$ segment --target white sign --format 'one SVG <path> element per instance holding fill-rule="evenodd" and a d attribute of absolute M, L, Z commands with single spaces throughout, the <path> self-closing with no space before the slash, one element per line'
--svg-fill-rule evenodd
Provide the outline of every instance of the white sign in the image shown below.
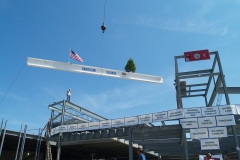
<path fill-rule="evenodd" d="M 216 127 L 212 128 L 208 128 L 209 132 L 209 138 L 215 138 L 228 137 L 227 131 L 226 127 Z"/>
<path fill-rule="evenodd" d="M 221 115 L 238 114 L 237 113 L 236 106 L 234 105 L 226 105 L 222 106 L 219 106 L 219 110 Z"/>
<path fill-rule="evenodd" d="M 168 118 L 169 120 L 174 119 L 179 119 L 184 118 L 183 111 L 183 109 L 179 109 L 175 110 L 172 110 L 168 111 Z"/>
<path fill-rule="evenodd" d="M 184 116 L 185 118 L 198 117 L 202 117 L 201 108 L 187 108 L 185 109 L 184 110 Z"/>
<path fill-rule="evenodd" d="M 199 140 L 201 141 L 201 150 L 207 150 L 220 149 L 219 142 L 219 140 L 217 139 L 203 139 Z"/>
<path fill-rule="evenodd" d="M 235 106 L 238 114 L 240 114 L 240 104 L 236 104 Z"/>
<path fill-rule="evenodd" d="M 138 124 L 138 117 L 129 117 L 125 118 L 125 126 L 134 125 Z"/>
<path fill-rule="evenodd" d="M 199 128 L 214 127 L 216 126 L 216 122 L 215 117 L 201 117 L 203 118 L 198 118 L 198 122 Z"/>
<path fill-rule="evenodd" d="M 78 125 L 76 124 L 69 124 L 68 127 L 68 132 L 71 132 L 78 131 Z"/>
<path fill-rule="evenodd" d="M 154 113 L 153 116 L 153 122 L 157 122 L 161 121 L 168 120 L 168 116 L 167 112 L 160 112 L 158 113 Z"/>
<path fill-rule="evenodd" d="M 68 130 L 68 125 L 61 125 L 60 128 L 60 132 L 68 132 L 68 131 L 67 128 Z"/>
<path fill-rule="evenodd" d="M 99 122 L 90 122 L 89 125 L 89 130 L 92 130 L 99 129 L 100 125 L 99 126 Z"/>
<path fill-rule="evenodd" d="M 148 115 L 144 115 L 138 116 L 138 124 L 151 123 L 152 123 L 152 114 L 146 114 Z"/>
<path fill-rule="evenodd" d="M 51 131 L 51 135 L 57 134 L 55 132 L 55 128 L 52 128 Z"/>
<path fill-rule="evenodd" d="M 192 139 L 198 139 L 209 138 L 208 133 L 208 129 L 206 128 L 200 128 L 198 129 L 190 129 L 191 140 Z"/>
<path fill-rule="evenodd" d="M 88 128 L 89 124 L 87 123 L 79 123 L 78 126 L 78 130 L 81 131 L 88 130 Z"/>
<path fill-rule="evenodd" d="M 100 129 L 109 128 L 111 128 L 112 122 L 111 120 L 106 120 L 104 121 L 100 121 Z"/>
<path fill-rule="evenodd" d="M 122 119 L 116 119 L 112 120 L 112 127 L 120 127 L 125 125 L 123 117 Z"/>
<path fill-rule="evenodd" d="M 55 134 L 58 134 L 60 131 L 60 126 L 56 127 L 55 128 Z"/>
<path fill-rule="evenodd" d="M 202 112 L 202 116 L 214 116 L 219 115 L 219 111 L 218 107 L 203 107 L 201 108 Z"/>
<path fill-rule="evenodd" d="M 186 119 L 180 119 L 180 123 L 182 126 L 182 128 L 198 128 L 198 123 L 197 118 L 190 118 Z"/>
<path fill-rule="evenodd" d="M 230 115 L 226 116 L 216 116 L 217 126 L 225 126 L 236 125 L 234 115 Z"/>

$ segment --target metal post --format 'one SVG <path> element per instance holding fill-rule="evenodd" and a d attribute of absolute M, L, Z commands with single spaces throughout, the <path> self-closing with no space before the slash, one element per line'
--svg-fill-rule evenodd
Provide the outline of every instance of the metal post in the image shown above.
<path fill-rule="evenodd" d="M 177 108 L 179 108 L 177 109 L 182 108 L 182 103 L 181 94 L 180 81 L 178 71 L 178 67 L 177 58 L 175 55 L 175 78 L 177 86 L 176 89 L 177 89 L 176 92 L 177 104 Z"/>
<path fill-rule="evenodd" d="M 57 160 L 60 160 L 61 150 L 61 139 L 63 135 L 61 131 L 61 127 L 60 125 L 59 131 L 60 129 L 59 134 L 58 144 L 57 155 Z M 62 112 L 61 121 L 61 126 L 62 124 L 63 126 L 64 118 L 65 110 L 66 102 L 67 101 L 63 100 Z"/>
<path fill-rule="evenodd" d="M 189 160 L 188 153 L 188 148 L 187 143 L 186 132 L 184 128 L 183 130 L 183 132 L 184 136 L 183 134 L 184 142 L 185 155 L 185 159 L 188 160 Z"/>
<path fill-rule="evenodd" d="M 37 143 L 35 155 L 35 159 L 33 160 L 37 160 L 37 156 L 39 153 L 38 152 L 39 142 L 41 129 L 39 129 L 39 131 Z"/>
<path fill-rule="evenodd" d="M 41 132 L 40 139 L 38 149 L 38 155 L 37 160 L 39 160 L 40 152 L 41 147 L 42 135 L 42 130 Z"/>
<path fill-rule="evenodd" d="M 20 153 L 19 160 L 22 160 L 24 149 L 25 142 L 26 136 L 27 125 L 25 125 L 23 138 L 22 139 L 21 152 Z"/>
<path fill-rule="evenodd" d="M 133 155 L 132 142 L 132 127 L 130 127 L 129 130 L 128 134 L 129 132 L 129 160 L 133 160 Z"/>
<path fill-rule="evenodd" d="M 207 97 L 205 96 L 204 95 L 206 107 L 208 105 L 207 101 Z"/>
<path fill-rule="evenodd" d="M 22 126 L 24 124 L 21 124 L 21 128 L 19 133 L 19 137 L 17 149 L 15 157 L 15 160 L 17 160 L 18 152 L 21 138 Z"/>
<path fill-rule="evenodd" d="M 1 135 L 3 122 L 4 120 L 2 118 L 2 121 L 0 131 L 0 137 Z"/>
<path fill-rule="evenodd" d="M 219 69 L 222 82 L 224 92 L 226 100 L 226 102 L 229 106 L 230 104 L 230 102 L 228 94 L 226 85 L 225 81 L 225 77 L 224 77 L 222 68 L 219 55 L 217 51 L 216 54 L 216 55 Z M 237 136 L 236 127 L 234 126 L 232 126 L 233 133 L 235 142 L 236 149 L 238 156 L 238 160 L 240 160 L 240 150 L 236 148 L 239 148 L 239 144 Z"/>
<path fill-rule="evenodd" d="M 7 120 L 6 120 L 4 128 L 4 132 L 2 138 L 2 140 L 0 148 L 0 156 L 1 158 L 1 154 L 4 141 L 5 137 L 6 130 Z"/>

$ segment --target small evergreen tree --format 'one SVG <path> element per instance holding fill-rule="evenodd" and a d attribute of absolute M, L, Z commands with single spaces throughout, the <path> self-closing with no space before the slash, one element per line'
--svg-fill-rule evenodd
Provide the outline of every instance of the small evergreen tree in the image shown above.
<path fill-rule="evenodd" d="M 125 67 L 125 71 L 128 72 L 133 72 L 133 74 L 136 70 L 136 68 L 133 60 L 130 58 L 127 63 Z"/>

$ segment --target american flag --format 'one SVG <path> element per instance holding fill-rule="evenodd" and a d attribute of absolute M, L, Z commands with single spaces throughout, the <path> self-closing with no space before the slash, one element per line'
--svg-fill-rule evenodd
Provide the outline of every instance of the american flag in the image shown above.
<path fill-rule="evenodd" d="M 83 61 L 80 56 L 71 49 L 70 53 L 70 57 L 78 61 L 83 62 Z"/>

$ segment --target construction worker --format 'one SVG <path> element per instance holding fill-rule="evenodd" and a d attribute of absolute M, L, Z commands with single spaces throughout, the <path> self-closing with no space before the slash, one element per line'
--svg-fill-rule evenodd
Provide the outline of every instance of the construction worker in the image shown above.
<path fill-rule="evenodd" d="M 67 92 L 66 96 L 67 94 L 67 100 L 70 101 L 71 93 L 71 89 L 68 89 Z"/>

